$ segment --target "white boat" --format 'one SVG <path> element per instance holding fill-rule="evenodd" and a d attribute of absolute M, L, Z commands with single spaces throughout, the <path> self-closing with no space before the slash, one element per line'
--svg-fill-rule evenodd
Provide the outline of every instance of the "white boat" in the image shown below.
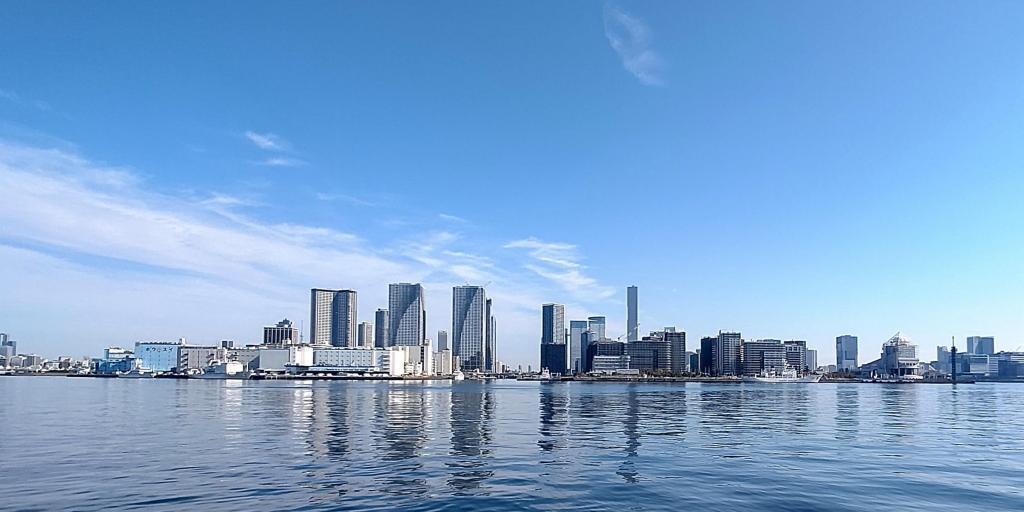
<path fill-rule="evenodd" d="M 465 380 L 465 374 L 459 370 L 456 370 L 452 375 L 452 379 L 455 381 L 460 381 Z"/>
<path fill-rule="evenodd" d="M 143 367 L 137 367 L 127 372 L 118 373 L 118 378 L 152 378 L 155 376 L 155 372 L 151 369 Z"/>
<path fill-rule="evenodd" d="M 795 369 L 784 369 L 781 373 L 764 371 L 756 376 L 745 376 L 742 378 L 743 382 L 770 383 L 816 383 L 820 381 L 822 375 L 810 374 L 800 377 Z"/>
<path fill-rule="evenodd" d="M 250 376 L 242 363 L 237 361 L 214 361 L 199 374 L 193 376 L 194 378 L 205 379 L 217 379 L 221 380 L 230 379 L 246 379 Z"/>

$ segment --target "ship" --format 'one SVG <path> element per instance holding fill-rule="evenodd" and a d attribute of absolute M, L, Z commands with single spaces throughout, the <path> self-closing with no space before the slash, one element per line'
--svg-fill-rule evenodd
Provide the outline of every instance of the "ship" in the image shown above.
<path fill-rule="evenodd" d="M 127 372 L 121 372 L 116 375 L 120 378 L 151 378 L 155 377 L 155 372 L 151 369 L 143 367 L 136 367 Z"/>
<path fill-rule="evenodd" d="M 220 380 L 231 379 L 245 379 L 249 378 L 249 374 L 242 363 L 237 361 L 213 361 L 210 365 L 205 368 L 201 374 L 191 376 L 194 378 L 205 379 L 216 379 Z"/>
<path fill-rule="evenodd" d="M 742 382 L 765 383 L 816 383 L 820 381 L 822 375 L 810 374 L 804 376 L 800 376 L 795 369 L 786 369 L 781 372 L 773 372 L 765 371 L 755 376 L 743 376 Z"/>

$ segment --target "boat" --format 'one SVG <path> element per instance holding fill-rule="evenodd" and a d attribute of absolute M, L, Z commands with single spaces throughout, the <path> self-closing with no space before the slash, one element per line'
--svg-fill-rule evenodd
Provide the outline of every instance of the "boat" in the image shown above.
<path fill-rule="evenodd" d="M 151 378 L 155 377 L 155 372 L 151 369 L 143 367 L 136 367 L 127 372 L 123 372 L 116 374 L 120 378 Z"/>
<path fill-rule="evenodd" d="M 822 375 L 810 374 L 804 376 L 800 376 L 795 369 L 786 369 L 781 372 L 773 372 L 765 371 L 755 376 L 743 376 L 742 382 L 767 383 L 816 383 L 820 381 Z"/>
<path fill-rule="evenodd" d="M 452 375 L 453 382 L 454 381 L 460 381 L 465 380 L 465 374 L 459 370 L 456 370 Z"/>
<path fill-rule="evenodd" d="M 193 376 L 194 378 L 223 380 L 228 379 L 245 379 L 249 378 L 249 374 L 242 363 L 237 361 L 212 361 L 201 373 Z"/>

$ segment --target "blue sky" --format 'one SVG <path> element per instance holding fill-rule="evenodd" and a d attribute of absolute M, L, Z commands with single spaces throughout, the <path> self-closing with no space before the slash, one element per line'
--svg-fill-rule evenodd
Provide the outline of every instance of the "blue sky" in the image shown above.
<path fill-rule="evenodd" d="M 1017 2 L 706 2 L 328 2 L 272 3 L 6 2 L 0 22 L 0 306 L 0 326 L 31 352 L 96 354 L 105 346 L 155 338 L 256 341 L 262 327 L 285 317 L 307 321 L 309 287 L 352 287 L 360 292 L 360 321 L 385 304 L 387 282 L 424 281 L 431 332 L 450 327 L 451 284 L 487 284 L 499 321 L 499 360 L 536 365 L 542 302 L 565 302 L 570 318 L 606 313 L 611 334 L 624 332 L 626 285 L 640 286 L 641 332 L 672 324 L 687 330 L 691 345 L 720 329 L 740 330 L 748 338 L 807 339 L 823 363 L 834 359 L 834 336 L 859 334 L 864 362 L 897 330 L 919 343 L 924 360 L 951 336 L 996 335 L 998 349 L 1024 345 L 1024 176 L 1024 4 Z"/>

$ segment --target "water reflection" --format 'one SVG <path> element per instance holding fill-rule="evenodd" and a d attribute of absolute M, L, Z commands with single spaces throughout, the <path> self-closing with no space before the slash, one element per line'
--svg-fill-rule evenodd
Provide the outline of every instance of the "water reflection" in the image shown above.
<path fill-rule="evenodd" d="M 836 384 L 835 389 L 835 440 L 850 441 L 857 438 L 860 426 L 859 416 L 860 394 L 859 396 L 860 384 Z"/>
<path fill-rule="evenodd" d="M 491 384 L 475 382 L 462 382 L 452 386 L 451 397 L 451 445 L 450 454 L 454 459 L 445 464 L 451 470 L 446 484 L 454 490 L 456 495 L 465 494 L 478 490 L 486 480 L 494 475 L 493 471 L 487 468 L 487 461 L 491 454 L 490 449 L 493 433 L 493 420 L 495 408 L 494 395 L 490 388 Z"/>

